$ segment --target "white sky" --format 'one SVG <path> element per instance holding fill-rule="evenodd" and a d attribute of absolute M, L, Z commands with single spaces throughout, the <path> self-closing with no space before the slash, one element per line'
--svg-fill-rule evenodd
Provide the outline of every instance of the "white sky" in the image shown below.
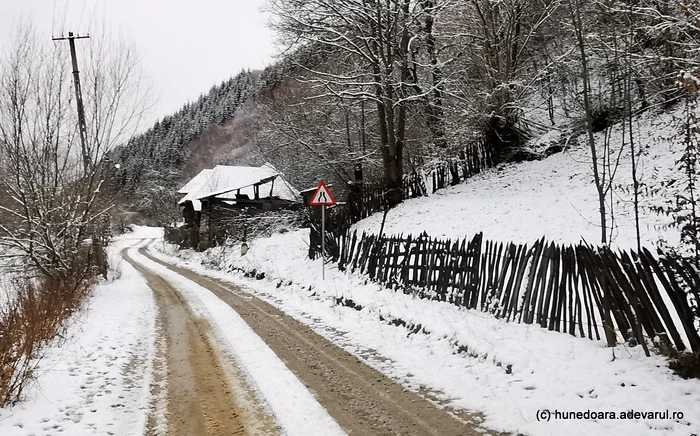
<path fill-rule="evenodd" d="M 177 110 L 189 100 L 193 100 L 216 84 L 236 74 L 243 68 L 258 69 L 270 63 L 274 52 L 274 35 L 264 26 L 268 18 L 259 10 L 265 0 L 0 0 L 0 50 L 7 44 L 16 25 L 20 20 L 33 22 L 36 30 L 48 38 L 71 32 L 83 34 L 102 22 L 109 27 L 114 38 L 122 34 L 132 41 L 141 55 L 144 69 L 153 82 L 153 90 L 158 101 L 151 116 L 158 119 Z"/>

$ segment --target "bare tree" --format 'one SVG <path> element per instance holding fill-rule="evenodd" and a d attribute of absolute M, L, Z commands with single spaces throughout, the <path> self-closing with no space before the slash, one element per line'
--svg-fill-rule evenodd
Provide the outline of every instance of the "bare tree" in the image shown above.
<path fill-rule="evenodd" d="M 521 152 L 531 132 L 532 121 L 523 117 L 524 109 L 539 87 L 551 88 L 553 59 L 547 59 L 561 34 L 560 15 L 565 10 L 560 7 L 561 0 L 453 0 L 446 8 L 441 21 L 434 27 L 438 30 L 439 52 L 444 66 L 440 71 L 444 90 L 448 133 L 450 145 L 460 143 L 474 131 L 478 131 L 487 141 L 497 161 L 517 158 L 514 154 Z M 564 51 L 555 48 L 554 52 Z"/>
<path fill-rule="evenodd" d="M 309 187 L 314 185 L 321 179 L 336 185 L 335 192 L 341 195 L 348 182 L 360 181 L 364 175 L 382 177 L 380 152 L 375 147 L 366 145 L 378 143 L 376 124 L 363 122 L 363 115 L 373 112 L 364 110 L 363 104 L 331 97 L 316 98 L 311 85 L 289 79 L 282 86 L 259 99 L 256 106 L 258 125 L 256 131 L 255 143 L 262 160 L 272 162 L 289 177 L 291 182 L 297 186 Z"/>
<path fill-rule="evenodd" d="M 578 49 L 580 53 L 581 67 L 581 77 L 583 84 L 583 103 L 585 114 L 588 143 L 591 153 L 592 168 L 595 186 L 598 196 L 598 202 L 601 232 L 601 244 L 606 245 L 608 241 L 607 236 L 606 193 L 603 180 L 600 170 L 599 161 L 594 134 L 593 119 L 593 111 L 591 97 L 588 51 L 582 19 L 580 0 L 569 0 L 568 4 L 572 27 L 573 27 Z"/>
<path fill-rule="evenodd" d="M 291 49 L 312 45 L 331 55 L 338 64 L 346 66 L 341 74 L 305 67 L 309 74 L 301 78 L 316 86 L 317 96 L 373 102 L 376 107 L 376 119 L 384 171 L 384 181 L 389 191 L 389 202 L 395 205 L 401 201 L 401 183 L 403 175 L 409 105 L 435 93 L 438 84 L 418 87 L 417 83 L 413 44 L 417 42 L 417 38 L 433 25 L 436 14 L 447 3 L 443 0 L 417 3 L 407 0 L 390 0 L 386 1 L 368 0 L 270 0 L 270 9 L 275 18 L 273 25 Z"/>
<path fill-rule="evenodd" d="M 79 256 L 86 252 L 85 240 L 93 236 L 92 229 L 111 206 L 111 201 L 103 194 L 104 182 L 111 168 L 102 164 L 107 152 L 117 144 L 127 139 L 138 125 L 149 101 L 137 59 L 127 45 L 112 45 L 105 39 L 90 39 L 82 69 L 83 95 L 86 116 L 89 165 L 84 165 L 78 134 L 76 111 L 72 103 L 68 57 L 64 47 L 41 42 L 32 28 L 23 28 L 17 32 L 14 43 L 0 60 L 0 184 L 9 201 L 0 205 L 0 209 L 9 219 L 0 223 L 0 243 L 10 249 L 6 253 L 24 258 L 44 275 L 51 276 L 70 269 Z"/>

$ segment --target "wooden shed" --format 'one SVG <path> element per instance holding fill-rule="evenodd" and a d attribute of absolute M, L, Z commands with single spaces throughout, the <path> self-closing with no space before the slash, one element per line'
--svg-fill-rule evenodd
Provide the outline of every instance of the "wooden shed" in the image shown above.
<path fill-rule="evenodd" d="M 299 192 L 284 179 L 279 171 L 269 164 L 265 164 L 259 167 L 243 166 L 217 166 L 211 169 L 204 169 L 177 192 L 183 196 L 178 204 L 181 206 L 185 224 L 181 231 L 187 233 L 188 245 L 193 248 L 205 249 L 220 242 L 233 231 L 231 227 L 235 217 L 241 215 L 252 216 L 261 211 L 269 211 L 283 209 L 300 208 L 302 204 Z"/>

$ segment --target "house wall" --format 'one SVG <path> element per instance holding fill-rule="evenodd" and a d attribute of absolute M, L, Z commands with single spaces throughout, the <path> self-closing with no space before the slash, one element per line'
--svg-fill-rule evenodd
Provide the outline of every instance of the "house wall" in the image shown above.
<path fill-rule="evenodd" d="M 274 198 L 257 200 L 240 201 L 232 205 L 226 203 L 218 199 L 203 201 L 202 210 L 197 228 L 198 241 L 194 247 L 203 250 L 223 243 L 229 238 L 237 240 L 246 240 L 247 236 L 246 228 L 248 220 L 255 219 L 255 215 L 265 212 L 280 210 L 298 210 L 302 208 L 302 204 Z"/>

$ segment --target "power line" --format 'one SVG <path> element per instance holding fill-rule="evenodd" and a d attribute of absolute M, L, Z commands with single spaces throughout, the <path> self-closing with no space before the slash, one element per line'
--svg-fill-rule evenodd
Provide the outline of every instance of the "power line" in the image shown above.
<path fill-rule="evenodd" d="M 84 13 L 85 9 L 86 3 L 87 0 L 84 0 L 83 3 L 79 20 L 78 25 L 78 29 L 80 29 L 80 25 L 81 26 Z"/>

